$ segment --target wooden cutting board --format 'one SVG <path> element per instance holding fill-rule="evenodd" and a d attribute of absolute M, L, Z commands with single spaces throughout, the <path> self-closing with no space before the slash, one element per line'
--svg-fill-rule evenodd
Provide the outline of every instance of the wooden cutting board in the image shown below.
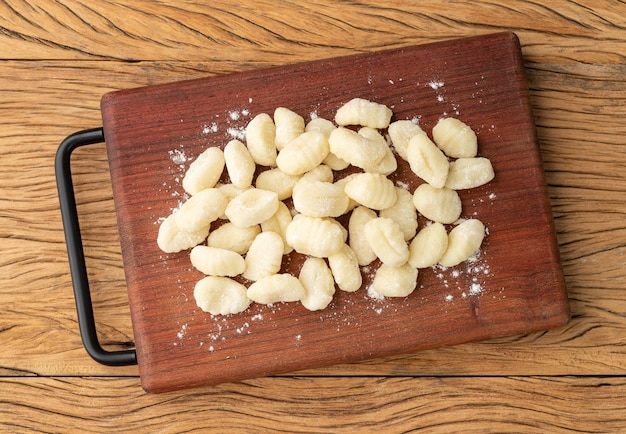
<path fill-rule="evenodd" d="M 102 112 L 142 387 L 152 392 L 220 383 L 485 339 L 526 333 L 561 326 L 569 320 L 568 304 L 518 38 L 512 33 L 490 35 L 167 84 L 109 93 L 102 98 Z M 479 218 L 487 227 L 488 235 L 474 260 L 446 270 L 434 267 L 419 271 L 417 291 L 405 298 L 378 300 L 367 295 L 375 265 L 364 271 L 364 286 L 355 293 L 338 292 L 328 309 L 310 313 L 298 303 L 252 306 L 244 313 L 216 318 L 198 309 L 193 297 L 194 284 L 203 276 L 191 267 L 187 252 L 164 254 L 155 243 L 160 221 L 183 201 L 182 176 L 192 160 L 209 146 L 222 146 L 241 133 L 253 116 L 283 106 L 300 114 L 308 121 L 313 115 L 332 119 L 337 108 L 356 96 L 389 105 L 396 119 L 416 119 L 428 134 L 441 116 L 456 116 L 477 131 L 480 155 L 491 159 L 497 178 L 483 187 L 461 191 L 464 217 Z M 413 190 L 420 183 L 399 157 L 399 170 L 391 179 Z M 302 258 L 293 253 L 285 270 L 297 272 Z"/>

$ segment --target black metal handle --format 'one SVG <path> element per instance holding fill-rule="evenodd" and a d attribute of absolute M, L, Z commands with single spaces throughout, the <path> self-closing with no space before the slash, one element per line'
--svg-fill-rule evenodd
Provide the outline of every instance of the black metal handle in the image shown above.
<path fill-rule="evenodd" d="M 108 351 L 103 349 L 98 340 L 89 286 L 81 235 L 70 167 L 71 153 L 80 146 L 104 142 L 104 133 L 102 128 L 95 128 L 74 133 L 62 141 L 57 151 L 55 162 L 56 179 L 71 274 L 77 311 L 80 332 L 83 344 L 88 354 L 99 363 L 112 366 L 120 366 L 137 364 L 136 350 Z"/>

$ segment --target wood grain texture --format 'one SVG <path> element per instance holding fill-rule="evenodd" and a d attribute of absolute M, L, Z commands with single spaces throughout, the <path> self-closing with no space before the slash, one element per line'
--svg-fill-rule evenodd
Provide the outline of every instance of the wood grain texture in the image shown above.
<path fill-rule="evenodd" d="M 297 410 L 282 403 L 261 405 L 264 426 L 323 431 L 322 415 L 347 431 L 352 421 L 368 421 L 367 408 L 376 414 L 371 431 L 402 414 L 394 426 L 398 432 L 422 427 L 424 432 L 475 431 L 560 432 L 625 432 L 624 383 L 626 330 L 624 205 L 624 111 L 626 106 L 624 1 L 554 1 L 547 5 L 526 1 L 453 3 L 443 2 L 346 2 L 340 7 L 322 0 L 304 6 L 286 1 L 268 15 L 264 3 L 240 1 L 236 9 L 222 1 L 200 6 L 187 2 L 64 2 L 4 0 L 0 5 L 0 153 L 4 164 L 0 165 L 0 303 L 1 379 L 0 430 L 12 432 L 66 432 L 73 428 L 104 432 L 129 424 L 137 431 L 189 431 L 196 427 L 211 427 L 216 414 L 244 431 L 257 422 L 257 413 L 249 408 L 286 393 Z M 303 372 L 306 378 L 284 377 L 223 386 L 219 395 L 204 392 L 143 396 L 135 368 L 108 368 L 93 362 L 82 348 L 78 334 L 51 163 L 59 141 L 73 131 L 100 125 L 99 98 L 108 91 L 400 46 L 493 32 L 499 30 L 515 30 L 521 40 L 573 316 L 569 326 L 557 330 Z M 83 227 L 100 336 L 105 345 L 123 349 L 132 335 L 129 318 L 123 313 L 127 302 L 104 146 L 82 151 L 75 159 L 80 183 L 90 185 L 79 192 L 81 218 L 89 222 Z M 496 376 L 475 387 L 456 376 Z M 396 393 L 395 381 L 405 381 L 410 392 Z M 422 383 L 421 375 L 443 376 Z M 500 375 L 518 375 L 510 383 Z M 462 419 L 468 419 L 472 429 L 464 429 Z M 209 20 L 206 16 L 220 16 L 221 22 Z M 340 404 L 342 393 L 351 397 Z M 434 406 L 444 410 L 427 413 Z"/>
<path fill-rule="evenodd" d="M 623 378 L 582 377 L 451 377 L 397 378 L 377 377 L 267 378 L 190 391 L 145 395 L 131 378 L 55 378 L 1 379 L 0 402 L 10 402 L 0 409 L 0 419 L 13 431 L 67 432 L 76 431 L 117 433 L 133 431 L 171 433 L 185 431 L 218 432 L 253 432 L 326 433 L 377 432 L 396 433 L 412 431 L 431 433 L 447 432 L 616 433 L 623 429 L 626 409 L 626 384 Z"/>

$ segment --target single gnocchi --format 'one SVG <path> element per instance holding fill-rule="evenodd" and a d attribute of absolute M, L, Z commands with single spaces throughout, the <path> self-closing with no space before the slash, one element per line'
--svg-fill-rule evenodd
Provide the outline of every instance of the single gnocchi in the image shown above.
<path fill-rule="evenodd" d="M 256 169 L 256 165 L 247 147 L 240 140 L 231 140 L 225 147 L 223 152 L 227 171 L 232 184 L 240 188 L 247 188 L 251 186 L 254 174 Z"/>
<path fill-rule="evenodd" d="M 230 250 L 242 255 L 246 254 L 256 236 L 261 232 L 261 228 L 259 225 L 255 225 L 247 227 L 240 227 L 235 225 L 231 222 L 226 222 L 214 230 L 211 231 L 207 239 L 207 246 Z"/>
<path fill-rule="evenodd" d="M 268 219 L 274 215 L 278 208 L 278 198 L 277 193 L 256 188 L 252 188 L 243 192 L 229 202 L 224 212 L 230 221 L 234 224 L 241 227 L 247 227 L 257 225 Z"/>
<path fill-rule="evenodd" d="M 424 134 L 418 134 L 411 139 L 407 148 L 407 157 L 411 169 L 415 174 L 434 187 L 441 188 L 445 186 L 446 181 L 449 169 L 449 162 L 445 154 Z"/>
<path fill-rule="evenodd" d="M 348 231 L 349 229 L 349 245 L 355 253 L 359 265 L 364 266 L 368 265 L 376 259 L 376 254 L 370 246 L 365 234 L 365 227 L 367 223 L 377 217 L 376 213 L 367 207 L 359 206 L 353 210 L 349 220 Z"/>
<path fill-rule="evenodd" d="M 357 256 L 353 250 L 349 245 L 345 244 L 340 251 L 328 257 L 329 266 L 335 281 L 340 290 L 347 292 L 355 292 L 362 286 L 362 277 Z"/>
<path fill-rule="evenodd" d="M 227 205 L 227 199 L 222 192 L 215 188 L 208 188 L 197 193 L 184 202 L 178 211 L 174 214 L 174 218 L 178 227 L 187 232 L 196 232 L 208 226 L 223 214 Z"/>
<path fill-rule="evenodd" d="M 388 133 L 393 146 L 400 157 L 408 162 L 407 149 L 410 141 L 413 137 L 421 134 L 425 135 L 426 134 L 417 123 L 410 120 L 399 120 L 390 124 L 388 128 Z"/>
<path fill-rule="evenodd" d="M 220 248 L 198 245 L 193 248 L 190 253 L 190 261 L 195 268 L 206 275 L 234 277 L 243 273 L 246 269 L 246 265 L 243 257 L 234 251 Z"/>
<path fill-rule="evenodd" d="M 245 258 L 245 270 L 243 273 L 243 277 L 249 280 L 254 281 L 258 280 L 263 277 L 278 273 L 281 267 L 284 245 L 282 237 L 278 234 L 274 232 L 261 232 L 254 240 L 251 245 Z"/>
<path fill-rule="evenodd" d="M 275 108 L 274 114 L 275 132 L 275 145 L 278 151 L 282 150 L 285 146 L 300 135 L 305 131 L 305 123 L 303 117 L 289 109 L 284 107 Z"/>
<path fill-rule="evenodd" d="M 380 142 L 376 140 L 372 140 L 356 132 L 344 127 L 338 127 L 330 135 L 328 139 L 330 152 L 352 165 L 364 169 L 374 167 L 387 155 L 388 145 Z"/>
<path fill-rule="evenodd" d="M 495 174 L 492 165 L 489 159 L 482 157 L 475 157 L 471 158 L 459 158 L 450 163 L 450 168 L 445 187 L 451 189 L 457 190 L 474 188 L 488 183 L 495 178 Z"/>
<path fill-rule="evenodd" d="M 405 297 L 409 295 L 416 289 L 417 285 L 418 270 L 407 263 L 401 266 L 397 267 L 390 266 L 386 264 L 382 264 L 377 270 L 370 290 L 375 293 L 387 297 Z"/>
<path fill-rule="evenodd" d="M 418 225 L 417 212 L 413 202 L 413 195 L 408 191 L 400 187 L 395 187 L 397 199 L 393 205 L 380 211 L 380 217 L 389 218 L 393 220 L 398 224 L 404 235 L 405 240 L 407 241 L 413 238 L 416 234 Z"/>
<path fill-rule="evenodd" d="M 354 98 L 339 108 L 336 113 L 335 118 L 335 122 L 339 125 L 343 126 L 348 125 L 356 125 L 365 126 L 378 129 L 387 128 L 390 122 L 392 116 L 392 112 L 387 106 L 361 98 Z"/>
<path fill-rule="evenodd" d="M 248 124 L 246 128 L 246 141 L 248 149 L 254 160 L 258 165 L 265 166 L 271 166 L 275 165 L 277 156 L 277 151 L 275 143 L 276 135 L 276 127 L 274 122 L 270 116 L 264 112 L 255 116 Z"/>
<path fill-rule="evenodd" d="M 335 282 L 332 274 L 325 261 L 321 258 L 309 257 L 304 262 L 298 277 L 305 290 L 305 295 L 299 300 L 305 308 L 311 311 L 321 310 L 327 307 L 332 300 L 335 292 Z"/>
<path fill-rule="evenodd" d="M 397 196 L 396 190 L 393 182 L 383 175 L 371 173 L 362 173 L 354 176 L 345 186 L 345 192 L 347 196 L 359 203 L 371 209 L 380 210 L 390 207 L 396 202 Z"/>
<path fill-rule="evenodd" d="M 306 296 L 306 291 L 298 278 L 290 274 L 282 273 L 267 276 L 260 279 L 250 285 L 247 290 L 247 297 L 254 302 L 264 304 L 271 304 L 285 302 L 294 302 L 299 301 Z"/>
<path fill-rule="evenodd" d="M 391 219 L 378 217 L 372 220 L 367 223 L 364 228 L 366 238 L 371 248 L 382 263 L 392 267 L 398 267 L 407 263 L 409 256 L 409 250 L 403 234 L 397 223 Z"/>
<path fill-rule="evenodd" d="M 437 124 L 432 130 L 433 138 L 438 147 L 442 149 L 445 154 L 453 158 L 470 158 L 476 156 L 478 147 L 476 134 L 470 127 L 458 119 L 449 117 L 440 119 Z"/>
<path fill-rule="evenodd" d="M 330 135 L 337 127 L 330 121 L 326 119 L 317 117 L 311 120 L 305 127 L 305 131 L 317 131 L 323 133 L 327 140 L 330 136 Z M 348 167 L 349 163 L 333 154 L 331 151 L 323 161 L 323 163 L 332 169 L 337 171 L 342 170 Z"/>
<path fill-rule="evenodd" d="M 296 185 L 293 190 L 293 200 L 294 208 L 302 214 L 312 217 L 337 217 L 343 215 L 348 207 L 349 203 L 349 199 L 342 186 L 328 182 L 314 181 L 307 181 L 303 180 Z"/>
<path fill-rule="evenodd" d="M 280 170 L 289 175 L 301 175 L 319 166 L 329 153 L 329 146 L 328 139 L 320 132 L 314 131 L 310 131 L 302 134 L 287 144 L 279 153 L 276 159 L 276 164 Z"/>
<path fill-rule="evenodd" d="M 175 214 L 172 214 L 163 221 L 159 227 L 157 238 L 157 243 L 160 249 L 166 253 L 176 253 L 193 247 L 199 244 L 205 240 L 209 234 L 210 226 L 203 227 L 199 228 L 195 231 L 190 232 L 182 229 L 177 225 L 175 218 Z"/>
<path fill-rule="evenodd" d="M 448 245 L 446 250 L 439 262 L 442 266 L 451 267 L 460 264 L 471 257 L 479 248 L 485 235 L 485 228 L 482 222 L 476 219 L 468 219 L 458 225 L 451 230 L 448 236 Z"/>
<path fill-rule="evenodd" d="M 287 242 L 298 252 L 304 254 L 316 257 L 324 258 L 334 254 L 340 251 L 347 238 L 347 232 L 336 220 L 329 218 L 310 217 L 299 214 L 297 214 L 287 228 L 286 235 Z"/>
<path fill-rule="evenodd" d="M 433 221 L 445 224 L 450 224 L 456 221 L 460 217 L 462 210 L 462 203 L 457 191 L 446 188 L 436 188 L 426 183 L 419 186 L 415 191 L 413 195 L 413 202 L 418 212 L 427 218 Z"/>
<path fill-rule="evenodd" d="M 409 246 L 409 257 L 408 262 L 412 267 L 419 268 L 425 268 L 430 267 L 438 263 L 443 256 L 448 246 L 448 235 L 443 224 L 435 222 L 422 228 L 419 232 L 412 240 Z"/>
<path fill-rule="evenodd" d="M 277 194 L 278 200 L 284 200 L 291 197 L 293 189 L 297 182 L 300 180 L 301 176 L 295 176 L 289 175 L 277 168 L 273 168 L 262 172 L 258 175 L 255 184 L 256 188 L 269 191 L 273 191 Z"/>
<path fill-rule="evenodd" d="M 183 178 L 182 184 L 184 189 L 188 194 L 193 195 L 205 189 L 214 187 L 219 180 L 223 172 L 225 164 L 225 160 L 223 151 L 216 147 L 209 147 L 198 156 L 190 165 Z"/>
<path fill-rule="evenodd" d="M 240 313 L 244 311 L 250 306 L 251 302 L 247 295 L 248 290 L 244 285 L 228 277 L 216 276 L 208 276 L 199 280 L 194 287 L 194 298 L 199 308 L 213 315 L 228 315 Z"/>

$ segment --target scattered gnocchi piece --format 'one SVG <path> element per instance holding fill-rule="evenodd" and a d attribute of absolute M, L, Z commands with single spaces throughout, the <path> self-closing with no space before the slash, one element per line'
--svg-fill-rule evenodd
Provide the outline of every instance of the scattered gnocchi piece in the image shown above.
<path fill-rule="evenodd" d="M 251 302 L 247 295 L 248 289 L 242 284 L 228 277 L 214 276 L 207 276 L 198 281 L 194 288 L 194 297 L 197 305 L 204 311 L 214 315 L 229 315 L 243 312 L 250 306 Z"/>
<path fill-rule="evenodd" d="M 190 255 L 190 261 L 195 268 L 206 275 L 221 276 L 226 276 L 233 277 L 243 273 L 246 269 L 246 264 L 243 257 L 239 254 L 230 250 L 219 248 L 199 245 L 192 248 Z"/>
<path fill-rule="evenodd" d="M 479 248 L 485 235 L 485 228 L 482 222 L 476 219 L 468 219 L 461 223 L 449 232 L 448 239 L 448 246 L 443 256 L 439 262 L 442 266 L 451 267 L 460 264 L 471 257 Z"/>
<path fill-rule="evenodd" d="M 265 113 L 261 113 L 253 118 L 246 127 L 246 140 L 248 149 L 254 160 L 258 165 L 265 166 L 272 166 L 276 164 L 277 152 L 275 141 L 276 137 L 276 127 L 274 122 L 270 116 Z"/>
<path fill-rule="evenodd" d="M 380 210 L 391 207 L 396 201 L 397 195 L 393 182 L 383 175 L 372 173 L 363 173 L 355 175 L 344 187 L 346 195 L 360 204 L 372 209 Z"/>
<path fill-rule="evenodd" d="M 247 290 L 247 297 L 254 302 L 264 304 L 271 304 L 283 302 L 294 302 L 302 300 L 306 295 L 306 291 L 298 278 L 292 275 L 283 273 L 281 274 L 275 274 L 264 277 L 251 284 Z"/>
<path fill-rule="evenodd" d="M 193 195 L 205 189 L 213 187 L 216 185 L 223 172 L 225 164 L 225 159 L 223 151 L 216 147 L 209 147 L 196 158 L 190 165 L 183 178 L 182 184 L 185 191 L 191 195 Z"/>
<path fill-rule="evenodd" d="M 496 176 L 491 163 L 489 159 L 481 157 L 474 157 L 472 158 L 459 158 L 450 163 L 450 167 L 445 187 L 451 189 L 457 190 L 474 188 L 488 183 Z"/>
<path fill-rule="evenodd" d="M 477 219 L 461 220 L 462 204 L 458 190 L 472 189 L 490 182 L 496 176 L 490 160 L 479 156 L 477 136 L 466 123 L 454 118 L 441 118 L 432 131 L 432 140 L 415 121 L 407 120 L 391 121 L 393 113 L 386 105 L 355 97 L 339 108 L 333 121 L 316 117 L 306 124 L 300 115 L 285 107 L 278 107 L 271 116 L 264 113 L 256 115 L 246 126 L 245 142 L 231 139 L 224 148 L 210 147 L 191 164 L 183 180 L 183 187 L 190 197 L 160 224 L 156 243 L 166 254 L 189 250 L 190 263 L 206 276 L 194 287 L 194 298 L 201 309 L 214 315 L 227 315 L 242 312 L 253 302 L 265 304 L 299 301 L 308 310 L 321 310 L 331 304 L 336 288 L 353 293 L 363 286 L 362 268 L 380 260 L 369 289 L 371 294 L 386 297 L 406 297 L 416 289 L 419 270 L 437 265 L 452 267 L 468 259 L 481 247 L 485 234 L 485 225 Z M 399 167 L 395 154 L 408 162 L 412 172 L 424 182 L 412 191 L 398 181 L 398 186 L 389 178 Z M 283 257 L 293 251 L 306 256 L 298 276 L 282 273 Z M 431 221 L 418 232 L 418 214 Z M 225 167 L 231 184 L 218 184 Z M 335 182 L 335 174 L 351 166 L 358 169 L 340 174 Z M 213 221 L 228 219 L 212 230 Z M 456 225 L 449 233 L 444 225 Z M 244 279 L 245 285 L 236 280 L 238 275 Z"/>
<path fill-rule="evenodd" d="M 309 257 L 304 262 L 298 277 L 305 290 L 305 295 L 300 301 L 305 308 L 311 311 L 321 310 L 327 307 L 332 300 L 335 292 L 335 282 L 332 274 L 325 261 L 321 258 Z"/>
<path fill-rule="evenodd" d="M 411 294 L 415 289 L 417 285 L 418 269 L 406 264 L 396 267 L 390 266 L 386 264 L 382 264 L 377 270 L 373 281 L 371 290 L 375 293 L 387 297 L 405 297 Z"/>
<path fill-rule="evenodd" d="M 387 128 L 390 122 L 392 115 L 392 111 L 384 105 L 375 102 L 360 98 L 354 98 L 339 108 L 336 113 L 335 118 L 335 122 L 339 125 L 343 126 L 350 125 L 357 125 L 380 129 Z"/>
<path fill-rule="evenodd" d="M 366 238 L 371 248 L 382 263 L 392 267 L 399 267 L 407 263 L 409 256 L 409 250 L 399 225 L 391 219 L 379 217 L 371 220 L 366 224 L 364 229 Z"/>
<path fill-rule="evenodd" d="M 469 158 L 477 156 L 477 137 L 474 131 L 467 125 L 458 119 L 449 117 L 438 120 L 437 124 L 432 131 L 433 138 L 438 147 L 440 147 L 447 156 L 454 158 Z"/>
<path fill-rule="evenodd" d="M 415 191 L 413 197 L 413 202 L 418 212 L 427 218 L 433 221 L 445 224 L 450 224 L 456 221 L 460 217 L 462 210 L 462 203 L 460 197 L 456 191 L 446 188 L 437 188 L 430 185 L 431 184 L 423 183 Z"/>
<path fill-rule="evenodd" d="M 253 188 L 243 192 L 229 202 L 224 212 L 230 221 L 237 226 L 242 227 L 248 227 L 257 225 L 268 219 L 274 215 L 278 208 L 278 195 L 274 192 L 257 188 Z"/>

